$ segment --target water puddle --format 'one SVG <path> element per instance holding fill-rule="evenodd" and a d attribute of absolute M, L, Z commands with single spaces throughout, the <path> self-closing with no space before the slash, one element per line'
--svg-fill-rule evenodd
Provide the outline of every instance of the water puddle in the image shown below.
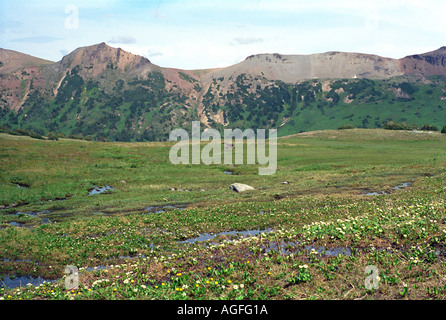
<path fill-rule="evenodd" d="M 26 212 L 19 211 L 12 215 L 17 217 L 28 216 L 34 218 L 40 215 L 50 214 L 52 212 L 49 210 L 44 210 L 42 211 L 36 212 L 32 211 Z M 16 227 L 22 227 L 27 228 L 29 229 L 34 227 L 34 225 L 31 225 L 24 222 L 11 221 L 9 224 Z M 41 217 L 41 223 L 39 224 L 48 224 L 53 223 L 49 218 L 45 217 Z"/>
<path fill-rule="evenodd" d="M 406 182 L 391 188 L 391 190 L 396 190 L 408 188 L 412 186 L 413 182 L 411 180 L 410 182 Z M 389 194 L 392 192 L 388 191 L 383 191 L 379 192 L 374 192 L 362 193 L 362 195 L 371 196 L 375 196 L 380 195 Z"/>
<path fill-rule="evenodd" d="M 34 217 L 41 214 L 47 214 L 52 212 L 49 210 L 42 210 L 44 211 L 36 212 L 20 212 L 20 211 L 15 214 L 16 216 L 21 215 L 26 215 Z"/>
<path fill-rule="evenodd" d="M 24 189 L 29 189 L 30 187 L 30 185 L 28 184 L 18 182 L 14 181 L 10 183 L 12 183 L 12 184 L 16 185 L 17 188 Z"/>
<path fill-rule="evenodd" d="M 205 233 L 195 238 L 187 239 L 188 240 L 179 241 L 179 243 L 183 243 L 190 244 L 198 242 L 202 242 L 207 241 L 213 239 L 218 236 L 244 236 L 242 237 L 249 236 L 247 237 L 257 235 L 261 233 L 267 233 L 271 231 L 273 229 L 269 228 L 268 228 L 263 230 L 259 229 L 248 230 L 244 231 L 233 231 L 221 232 L 216 234 L 212 233 Z"/>
<path fill-rule="evenodd" d="M 396 190 L 410 187 L 412 186 L 413 182 L 407 182 L 405 183 L 404 183 L 400 185 L 393 187 L 392 190 Z"/>
<path fill-rule="evenodd" d="M 390 194 L 386 192 L 370 192 L 368 193 L 364 193 L 361 195 L 371 196 L 375 196 L 385 194 Z"/>
<path fill-rule="evenodd" d="M 101 270 L 109 269 L 112 267 L 105 265 L 98 265 L 100 266 L 89 267 L 84 269 L 85 271 L 90 272 Z"/>
<path fill-rule="evenodd" d="M 271 242 L 269 244 L 261 245 L 259 247 L 263 253 L 268 253 L 274 251 L 284 255 L 294 254 L 299 251 L 307 251 L 311 254 L 322 256 L 334 257 L 340 255 L 350 256 L 352 252 L 351 248 L 347 247 L 334 247 L 330 248 L 313 246 L 308 245 L 303 247 L 299 242 L 283 242 L 279 243 Z M 191 244 L 199 242 L 203 242 L 211 240 L 219 236 L 237 236 L 248 237 L 257 235 L 261 233 L 267 233 L 273 230 L 270 228 L 262 230 L 258 229 L 243 231 L 231 231 L 216 233 L 205 233 L 198 236 L 198 237 L 177 242 L 182 243 Z M 213 242 L 208 244 L 214 244 Z"/>
<path fill-rule="evenodd" d="M 13 226 L 20 227 L 24 227 L 24 223 L 21 223 L 13 221 L 9 223 Z"/>
<path fill-rule="evenodd" d="M 228 175 L 232 175 L 234 173 L 231 171 L 224 171 L 224 173 Z"/>
<path fill-rule="evenodd" d="M 60 279 L 51 280 L 43 278 L 40 276 L 36 277 L 28 276 L 23 276 L 19 277 L 15 276 L 6 276 L 2 278 L 0 277 L 0 288 L 8 289 L 12 289 L 20 287 L 24 287 L 28 284 L 32 284 L 34 286 L 38 286 L 45 283 L 51 283 L 59 281 Z M 97 266 L 83 268 L 84 271 L 91 272 L 109 269 L 113 267 L 109 265 L 99 265 Z M 119 258 L 124 259 L 135 259 L 144 258 L 147 256 L 139 254 L 135 256 L 128 256 L 120 255 Z M 4 262 L 32 262 L 32 260 L 15 260 L 13 261 L 9 259 L 5 258 L 1 260 Z M 153 244 L 151 244 L 150 247 L 153 248 Z"/>
<path fill-rule="evenodd" d="M 310 251 L 310 253 L 312 252 L 321 256 L 335 256 L 342 255 L 349 256 L 353 253 L 349 247 L 336 247 L 332 248 L 318 247 L 306 246 L 306 248 L 305 249 Z"/>
<path fill-rule="evenodd" d="M 187 207 L 184 205 L 167 205 L 163 206 L 150 206 L 145 208 L 145 212 L 146 211 L 149 213 L 162 213 L 166 211 L 169 211 L 177 209 L 178 210 L 183 210 Z"/>
<path fill-rule="evenodd" d="M 108 185 L 101 187 L 95 186 L 91 189 L 88 190 L 90 196 L 91 195 L 100 194 L 110 190 L 114 190 L 114 188 L 113 188 Z"/>
<path fill-rule="evenodd" d="M 29 276 L 16 277 L 12 277 L 12 278 L 8 276 L 0 280 L 0 287 L 3 288 L 8 289 L 20 287 L 24 287 L 28 284 L 30 283 L 34 286 L 38 286 L 42 284 L 47 283 L 55 282 L 57 280 L 51 280 L 45 279 L 41 277 L 40 276 L 36 278 Z"/>
<path fill-rule="evenodd" d="M 46 218 L 42 218 L 42 220 L 41 224 L 51 224 L 52 222 L 50 219 Z"/>
<path fill-rule="evenodd" d="M 177 188 L 179 189 L 175 188 L 169 188 L 170 191 L 186 192 L 192 192 L 192 189 L 187 189 Z M 201 191 L 204 191 L 202 188 Z"/>
<path fill-rule="evenodd" d="M 266 245 L 261 245 L 260 247 L 264 253 L 268 253 L 272 251 L 275 251 L 283 255 L 287 255 L 294 254 L 300 251 L 309 251 L 309 253 L 320 256 L 324 256 L 333 257 L 341 255 L 350 256 L 352 252 L 351 248 L 347 247 L 334 247 L 330 248 L 319 246 L 319 247 L 307 245 L 308 246 L 303 247 L 297 242 L 284 242 L 278 243 L 272 242 Z"/>

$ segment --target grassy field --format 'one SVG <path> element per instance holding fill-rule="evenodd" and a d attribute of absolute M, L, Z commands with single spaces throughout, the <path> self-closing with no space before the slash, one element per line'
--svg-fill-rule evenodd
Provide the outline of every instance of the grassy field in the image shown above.
<path fill-rule="evenodd" d="M 444 242 L 446 238 L 445 200 L 446 192 L 446 136 L 439 133 L 354 129 L 318 131 L 278 139 L 278 169 L 275 175 L 259 176 L 257 165 L 172 165 L 169 161 L 170 142 L 143 143 L 93 142 L 73 140 L 46 141 L 0 134 L 0 274 L 6 286 L 0 290 L 0 299 L 315 299 L 446 299 L 446 266 Z M 80 269 L 79 288 L 66 290 L 64 268 L 72 264 Z M 256 189 L 237 194 L 228 187 L 235 182 L 251 185 Z M 102 193 L 89 195 L 94 186 L 112 188 Z M 8 282 L 24 278 L 21 287 L 8 288 Z M 48 282 L 27 285 L 39 276 Z M 376 273 L 365 274 L 366 266 L 375 266 Z"/>

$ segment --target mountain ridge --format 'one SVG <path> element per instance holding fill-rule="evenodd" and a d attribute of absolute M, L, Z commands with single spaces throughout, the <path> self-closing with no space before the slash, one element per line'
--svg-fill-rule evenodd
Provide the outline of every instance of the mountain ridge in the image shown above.
<path fill-rule="evenodd" d="M 103 43 L 77 48 L 57 62 L 53 62 L 0 48 L 0 124 L 11 127 L 26 126 L 43 132 L 54 131 L 77 134 L 89 133 L 124 139 L 164 137 L 174 127 L 184 127 L 193 120 L 199 120 L 207 127 L 255 126 L 276 127 L 288 133 L 315 127 L 318 117 L 326 117 L 329 108 L 330 117 L 336 119 L 338 115 L 367 127 L 371 116 L 371 110 L 367 111 L 367 119 L 356 119 L 349 114 L 343 114 L 345 107 L 351 110 L 355 104 L 366 105 L 372 103 L 398 103 L 397 119 L 407 119 L 400 114 L 404 112 L 404 104 L 414 100 L 419 87 L 429 84 L 429 77 L 446 75 L 446 47 L 420 54 L 410 55 L 399 59 L 387 58 L 371 54 L 334 51 L 304 55 L 287 55 L 276 53 L 265 53 L 250 55 L 246 59 L 228 67 L 192 70 L 162 67 L 153 63 L 149 59 Z M 435 100 L 442 109 L 446 94 L 439 85 Z M 434 109 L 427 119 L 437 119 L 438 115 Z M 416 120 L 421 111 L 413 112 L 412 118 Z M 326 123 L 331 126 L 340 124 L 339 120 Z M 381 121 L 374 121 L 374 126 L 383 125 Z M 4 59 L 8 54 L 15 59 Z M 424 100 L 424 94 L 418 98 Z"/>
<path fill-rule="evenodd" d="M 339 56 L 344 56 L 351 60 L 352 58 L 361 57 L 370 59 L 376 62 L 391 62 L 395 63 L 397 69 L 404 69 L 397 63 L 402 64 L 406 61 L 415 60 L 423 60 L 429 64 L 435 65 L 435 62 L 441 61 L 441 66 L 446 66 L 446 46 L 443 46 L 438 49 L 429 52 L 409 55 L 399 59 L 384 57 L 374 54 L 356 52 L 330 51 L 320 53 L 304 54 L 259 53 L 251 55 L 238 63 L 226 67 L 195 69 L 186 69 L 171 67 L 164 67 L 153 64 L 148 58 L 121 49 L 110 46 L 104 42 L 101 43 L 77 48 L 63 57 L 60 61 L 55 62 L 12 50 L 0 48 L 0 61 L 3 62 L 2 52 L 12 52 L 29 57 L 37 61 L 42 61 L 34 65 L 59 64 L 67 66 L 67 60 L 70 63 L 77 62 L 69 59 L 74 56 L 80 53 L 84 56 L 96 58 L 100 58 L 99 53 L 105 50 L 118 56 L 114 61 L 122 61 L 126 59 L 135 60 L 139 59 L 139 63 L 132 67 L 140 67 L 146 64 L 151 64 L 160 68 L 167 69 L 174 69 L 193 73 L 199 76 L 206 75 L 217 72 L 240 65 L 250 60 L 265 58 L 265 61 L 276 63 L 280 60 L 284 62 L 289 59 L 297 61 L 302 58 L 311 59 L 315 61 L 324 57 L 332 60 L 332 57 Z M 9 71 L 4 68 L 4 66 L 0 66 L 0 73 L 5 73 Z M 297 80 L 302 80 L 317 77 L 317 75 L 308 76 Z M 122 69 L 122 66 L 128 64 L 121 64 L 117 67 Z M 339 76 L 334 75 L 327 77 L 338 78 Z M 287 64 L 294 62 L 288 60 Z M 18 66 L 19 69 L 26 66 Z M 107 61 L 107 55 L 105 60 Z"/>

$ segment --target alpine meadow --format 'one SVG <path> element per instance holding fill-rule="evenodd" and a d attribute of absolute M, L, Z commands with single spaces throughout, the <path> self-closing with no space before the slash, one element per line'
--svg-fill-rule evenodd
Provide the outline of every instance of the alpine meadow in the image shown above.
<path fill-rule="evenodd" d="M 17 46 L 26 41 L 31 50 L 26 52 L 0 48 L 0 300 L 216 300 L 235 301 L 304 300 L 445 300 L 446 294 L 446 46 L 425 53 L 407 52 L 407 56 L 396 59 L 370 53 L 335 51 L 307 54 L 255 53 L 229 66 L 192 69 L 159 66 L 155 62 L 175 50 L 149 55 L 130 53 L 139 43 L 136 35 L 62 51 L 58 62 L 28 54 L 38 44 L 26 37 L 4 43 Z M 79 6 L 79 26 L 66 24 L 64 29 L 93 36 L 83 28 L 89 18 L 83 6 Z M 228 51 L 253 43 L 261 45 L 268 37 L 261 33 L 262 38 L 244 38 L 227 45 Z M 225 306 L 227 313 L 267 312 L 268 306 L 257 303 L 247 309 Z M 181 301 L 178 311 L 212 315 L 210 304 L 195 308 Z M 37 37 L 49 46 L 61 40 L 55 30 L 53 36 Z M 199 49 L 210 57 L 217 51 L 210 46 Z M 175 26 L 175 22 L 159 13 L 159 19 Z M 112 45 L 120 41 L 130 50 Z M 108 19 L 103 12 L 97 19 Z"/>

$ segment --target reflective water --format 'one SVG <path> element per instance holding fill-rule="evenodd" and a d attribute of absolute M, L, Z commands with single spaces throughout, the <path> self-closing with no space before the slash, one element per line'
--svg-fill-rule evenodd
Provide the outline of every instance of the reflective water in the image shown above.
<path fill-rule="evenodd" d="M 411 187 L 413 183 L 414 182 L 406 182 L 402 184 L 394 187 L 391 189 L 396 190 L 404 188 Z"/>
<path fill-rule="evenodd" d="M 22 223 L 20 223 L 13 221 L 9 223 L 12 225 L 18 227 L 22 227 L 25 225 Z"/>
<path fill-rule="evenodd" d="M 49 219 L 47 218 L 46 218 L 42 218 L 42 224 L 49 224 L 53 222 Z"/>
<path fill-rule="evenodd" d="M 23 215 L 34 216 L 42 214 L 47 214 L 52 212 L 49 210 L 43 210 L 45 211 L 35 212 L 18 212 L 14 215 Z"/>
<path fill-rule="evenodd" d="M 185 243 L 189 244 L 197 242 L 202 242 L 213 239 L 214 238 L 218 236 L 224 235 L 227 236 L 235 236 L 240 235 L 244 237 L 245 236 L 253 236 L 262 233 L 267 233 L 271 231 L 273 229 L 269 228 L 268 228 L 263 230 L 258 229 L 242 231 L 231 231 L 221 232 L 216 234 L 212 233 L 205 233 L 195 238 L 188 239 L 181 241 L 178 242 L 181 243 Z"/>
<path fill-rule="evenodd" d="M 11 277 L 7 276 L 0 280 L 0 287 L 7 289 L 20 287 L 24 287 L 29 283 L 33 285 L 34 286 L 38 286 L 44 283 L 49 283 L 57 281 L 55 280 L 51 280 L 45 279 L 41 277 L 40 276 L 36 278 L 29 276 L 15 277 Z"/>
<path fill-rule="evenodd" d="M 94 186 L 93 189 L 89 190 L 89 195 L 93 195 L 102 193 L 109 190 L 113 190 L 115 189 L 107 185 L 102 187 Z"/>
<path fill-rule="evenodd" d="M 393 190 L 397 190 L 407 188 L 412 186 L 413 182 L 405 182 L 390 189 Z M 390 192 L 382 191 L 380 192 L 372 192 L 364 193 L 361 195 L 373 196 L 386 194 L 390 194 Z"/>
<path fill-rule="evenodd" d="M 149 213 L 162 213 L 166 211 L 174 210 L 175 209 L 179 210 L 183 210 L 187 207 L 184 205 L 167 205 L 163 206 L 150 206 L 145 208 L 145 212 L 146 211 Z"/>
<path fill-rule="evenodd" d="M 304 247 L 297 242 L 286 242 L 276 243 L 272 242 L 266 245 L 261 245 L 260 247 L 264 253 L 268 253 L 272 251 L 276 251 L 281 254 L 287 255 L 301 251 L 307 250 L 310 254 L 314 254 L 320 256 L 336 256 L 340 255 L 351 256 L 352 252 L 351 248 L 347 247 L 330 247 L 330 248 L 319 246 L 310 246 L 308 245 Z"/>

